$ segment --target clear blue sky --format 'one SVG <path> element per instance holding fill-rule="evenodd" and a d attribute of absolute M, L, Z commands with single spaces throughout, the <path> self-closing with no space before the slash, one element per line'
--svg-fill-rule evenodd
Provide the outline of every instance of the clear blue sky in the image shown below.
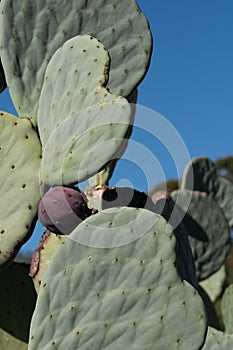
<path fill-rule="evenodd" d="M 200 0 L 192 1 L 180 0 L 176 1 L 170 0 L 159 1 L 139 0 L 138 2 L 149 21 L 154 38 L 154 50 L 150 69 L 145 79 L 140 86 L 139 102 L 156 110 L 172 122 L 183 138 L 192 157 L 202 154 L 206 155 L 213 159 L 233 153 L 232 133 L 233 129 L 233 23 L 232 19 L 233 11 L 233 1 L 229 0 Z"/>
<path fill-rule="evenodd" d="M 232 19 L 233 11 L 233 0 L 197 0 L 193 1 L 181 0 L 138 0 L 139 5 L 149 21 L 154 40 L 154 48 L 150 68 L 139 88 L 139 96 L 138 103 L 157 111 L 170 121 L 182 137 L 191 156 L 205 155 L 214 160 L 218 158 L 233 154 L 233 23 Z M 144 145 L 154 153 L 165 173 L 167 179 L 177 177 L 176 169 L 169 154 L 163 147 L 140 132 L 135 131 L 131 138 Z M 124 178 L 131 182 L 134 187 L 140 190 L 147 190 L 146 185 L 145 174 L 133 164 L 123 161 L 118 165 L 111 184 L 121 183 L 120 180 Z M 8 93 L 4 92 L 0 97 L 0 109 L 14 113 L 13 107 L 10 103 Z M 154 185 L 161 180 L 154 172 Z"/>

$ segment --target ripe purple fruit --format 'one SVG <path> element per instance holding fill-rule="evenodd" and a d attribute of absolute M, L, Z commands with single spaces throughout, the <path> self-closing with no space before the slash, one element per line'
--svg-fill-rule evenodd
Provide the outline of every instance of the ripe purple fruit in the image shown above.
<path fill-rule="evenodd" d="M 81 221 L 91 214 L 91 210 L 87 208 L 87 204 L 82 194 L 79 189 L 60 186 L 52 188 L 44 195 L 39 204 L 38 217 L 43 226 L 45 226 L 48 230 L 57 234 L 70 234 Z"/>

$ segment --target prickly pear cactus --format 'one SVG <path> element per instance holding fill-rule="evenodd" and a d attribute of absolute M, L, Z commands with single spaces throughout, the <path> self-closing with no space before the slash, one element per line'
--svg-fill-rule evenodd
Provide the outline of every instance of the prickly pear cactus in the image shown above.
<path fill-rule="evenodd" d="M 0 113 L 0 153 L 2 181 L 0 187 L 1 214 L 0 223 L 0 268 L 6 267 L 0 274 L 0 349 L 26 350 L 29 338 L 29 350 L 64 349 L 138 350 L 191 349 L 232 349 L 232 337 L 206 326 L 210 313 L 206 301 L 213 306 L 197 283 L 197 278 L 205 279 L 221 267 L 230 247 L 230 229 L 233 225 L 233 185 L 218 176 L 213 163 L 206 157 L 195 158 L 187 167 L 182 180 L 178 203 L 173 203 L 178 193 L 152 198 L 135 190 L 105 191 L 117 161 L 123 155 L 132 131 L 135 111 L 136 89 L 146 72 L 150 61 L 152 41 L 149 25 L 134 0 L 117 1 L 113 0 L 60 0 L 59 4 L 52 0 L 0 0 L 0 92 L 8 85 L 12 99 L 21 119 L 5 113 Z M 46 227 L 69 235 L 62 237 L 47 231 L 33 255 L 29 276 L 22 275 L 18 264 L 8 267 L 20 247 L 32 233 L 39 208 L 39 217 Z M 73 185 L 86 180 L 102 195 L 90 198 L 88 209 L 78 192 L 73 196 Z M 223 298 L 222 309 L 226 319 L 226 330 L 231 331 L 232 316 L 228 312 L 232 300 L 228 288 Z M 63 199 L 49 197 L 59 184 L 69 186 Z M 70 212 L 83 220 L 70 223 Z M 33 286 L 34 281 L 39 296 L 35 307 L 37 296 Z M 207 325 L 213 325 L 210 317 Z M 45 205 L 48 195 L 50 204 Z M 191 198 L 190 207 L 185 206 Z"/>
<path fill-rule="evenodd" d="M 206 329 L 205 309 L 202 302 L 196 290 L 186 282 L 181 280 L 177 274 L 175 246 L 176 240 L 171 227 L 163 218 L 144 209 L 126 208 L 108 209 L 88 218 L 81 224 L 77 228 L 53 256 L 47 269 L 43 275 L 37 303 L 32 320 L 30 335 L 29 350 L 39 349 L 55 346 L 58 350 L 67 348 L 71 350 L 92 348 L 117 350 L 122 347 L 127 350 L 144 348 L 151 350 L 156 346 L 158 350 L 175 348 L 186 349 L 199 349 L 204 342 Z M 103 243 L 113 248 L 99 248 Z M 183 326 L 192 323 L 192 328 Z M 173 326 L 176 319 L 176 327 Z"/>
<path fill-rule="evenodd" d="M 205 279 L 218 270 L 223 264 L 231 245 L 230 236 L 230 229 L 227 221 L 221 209 L 213 199 L 205 193 L 196 191 L 192 193 L 188 190 L 180 190 L 171 193 L 172 197 L 175 201 L 179 194 L 179 206 L 187 213 L 184 218 L 184 223 L 189 236 L 189 240 L 192 250 L 196 266 L 196 271 L 198 279 L 201 280 Z M 187 197 L 191 197 L 191 201 L 188 208 L 186 207 Z"/>
<path fill-rule="evenodd" d="M 37 134 L 29 120 L 25 118 L 20 119 L 7 113 L 0 112 L 0 163 L 2 180 L 0 186 L 0 201 L 1 205 L 0 232 L 0 269 L 12 261 L 21 246 L 32 234 L 37 216 L 38 203 L 40 198 L 39 183 L 39 173 L 41 158 L 41 145 Z"/>
<path fill-rule="evenodd" d="M 38 124 L 43 152 L 41 174 L 43 182 L 50 185 L 69 184 L 80 182 L 89 178 L 100 170 L 109 161 L 115 157 L 125 140 L 131 120 L 131 109 L 126 99 L 112 95 L 105 89 L 109 67 L 109 59 L 107 51 L 97 39 L 87 35 L 83 35 L 68 40 L 54 55 L 48 65 L 39 103 L 38 118 Z"/>
<path fill-rule="evenodd" d="M 31 118 L 36 126 L 37 108 L 47 65 L 56 50 L 69 39 L 80 34 L 91 35 L 99 39 L 110 53 L 111 61 L 111 69 L 108 86 L 113 94 L 128 96 L 140 82 L 148 69 L 151 54 L 152 42 L 151 35 L 147 21 L 134 0 L 125 0 L 120 2 L 113 0 L 90 0 L 86 1 L 80 0 L 61 0 L 58 4 L 51 0 L 39 0 L 35 2 L 28 0 L 1 0 L 0 9 L 1 28 L 0 35 L 1 57 L 12 99 L 20 116 Z"/>

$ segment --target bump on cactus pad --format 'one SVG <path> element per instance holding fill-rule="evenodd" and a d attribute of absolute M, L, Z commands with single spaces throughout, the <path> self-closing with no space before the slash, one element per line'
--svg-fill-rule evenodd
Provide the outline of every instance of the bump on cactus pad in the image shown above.
<path fill-rule="evenodd" d="M 29 120 L 25 118 L 18 118 L 5 112 L 0 112 L 0 168 L 2 180 L 0 184 L 0 205 L 1 209 L 0 228 L 0 266 L 3 266 L 12 261 L 20 247 L 30 236 L 33 231 L 37 215 L 37 208 L 40 197 L 39 184 L 39 171 L 41 159 L 41 145 L 37 134 Z"/>
<path fill-rule="evenodd" d="M 2 0 L 0 13 L 2 29 L 0 33 L 0 41 L 2 61 L 13 102 L 20 116 L 32 118 L 34 124 L 36 124 L 37 107 L 47 64 L 57 49 L 69 39 L 80 34 L 92 35 L 100 40 L 111 54 L 111 70 L 108 85 L 112 93 L 127 96 L 140 82 L 148 69 L 152 47 L 152 39 L 150 30 L 146 19 L 138 7 L 135 0 L 125 0 L 120 2 L 113 0 L 97 0 L 93 1 L 73 0 L 62 0 L 58 3 L 53 0 L 38 0 L 34 3 L 30 0 Z"/>
<path fill-rule="evenodd" d="M 198 349 L 204 341 L 206 328 L 206 323 L 204 307 L 202 301 L 197 292 L 193 287 L 178 277 L 175 265 L 176 257 L 175 249 L 176 240 L 171 227 L 163 218 L 144 209 L 126 208 L 115 208 L 106 210 L 90 217 L 84 222 L 80 224 L 72 234 L 72 238 L 89 244 L 89 247 L 68 239 L 54 254 L 46 271 L 42 278 L 37 305 L 32 320 L 30 335 L 29 350 L 48 347 L 54 345 L 58 350 L 66 348 L 70 350 L 95 348 L 116 350 L 122 348 L 127 350 L 144 348 L 151 350 L 155 348 L 159 350 L 179 348 L 180 349 Z M 115 244 L 114 248 L 108 249 L 92 247 L 100 243 L 98 239 L 101 234 L 109 237 L 108 243 Z M 131 240 L 130 244 L 115 247 L 122 240 L 126 242 Z M 141 238 L 132 241 L 140 232 Z M 192 327 L 183 327 L 187 324 L 192 324 Z"/>
<path fill-rule="evenodd" d="M 62 184 L 67 185 L 83 181 L 95 174 L 108 162 L 116 157 L 125 141 L 129 126 L 132 122 L 131 108 L 126 99 L 111 95 L 104 86 L 106 84 L 109 66 L 109 59 L 107 51 L 97 39 L 87 35 L 72 38 L 56 51 L 48 65 L 39 103 L 38 120 L 39 132 L 42 144 L 43 153 L 41 175 L 43 182 L 52 186 Z"/>

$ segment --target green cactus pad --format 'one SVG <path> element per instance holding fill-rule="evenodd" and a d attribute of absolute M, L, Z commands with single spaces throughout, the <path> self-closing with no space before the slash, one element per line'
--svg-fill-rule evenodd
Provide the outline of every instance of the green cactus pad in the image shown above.
<path fill-rule="evenodd" d="M 224 323 L 225 327 L 227 333 L 232 334 L 233 334 L 233 284 L 230 284 L 225 290 L 222 299 L 221 306 L 221 310 Z"/>
<path fill-rule="evenodd" d="M 32 314 L 34 310 L 37 296 L 34 287 L 32 280 L 28 275 L 29 271 L 29 265 L 16 263 L 14 263 L 3 271 L 0 272 L 0 278 L 1 282 L 0 287 L 0 328 L 14 337 L 23 342 L 28 342 L 29 330 Z"/>
<path fill-rule="evenodd" d="M 214 198 L 218 204 L 222 209 L 225 215 L 228 220 L 230 226 L 233 227 L 233 184 L 226 179 L 222 178 L 218 176 L 217 171 L 213 162 L 209 158 L 205 157 L 196 157 L 187 165 L 182 178 L 181 185 L 181 189 L 187 189 L 206 192 Z"/>
<path fill-rule="evenodd" d="M 7 332 L 3 331 L 5 330 L 0 329 L 0 349 L 3 350 L 27 350 L 28 348 L 28 344 L 24 342 L 21 341 Z"/>
<path fill-rule="evenodd" d="M 206 336 L 206 341 L 202 349 L 203 350 L 232 350 L 233 348 L 233 336 L 231 335 L 226 334 L 211 327 L 208 327 L 207 338 Z"/>
<path fill-rule="evenodd" d="M 181 190 L 172 192 L 172 197 L 175 201 L 179 194 L 179 206 L 187 213 L 183 220 L 189 236 L 189 241 L 191 246 L 196 267 L 197 279 L 202 280 L 207 278 L 219 269 L 223 264 L 231 245 L 230 238 L 230 229 L 227 221 L 222 211 L 214 200 L 204 192 L 199 192 L 195 191 L 192 193 L 188 190 Z M 186 208 L 187 198 L 191 198 L 191 201 L 188 209 Z"/>
<path fill-rule="evenodd" d="M 38 293 L 40 286 L 42 277 L 50 261 L 52 256 L 55 252 L 60 246 L 67 238 L 66 236 L 62 235 L 56 235 L 48 231 L 46 231 L 43 235 L 36 249 L 33 254 L 32 259 L 30 270 L 30 274 L 29 274 L 33 279 L 34 285 L 37 292 Z"/>
<path fill-rule="evenodd" d="M 223 285 L 226 278 L 226 272 L 225 265 L 223 265 L 219 270 L 206 279 L 200 282 L 200 286 L 206 291 L 212 302 L 215 302 L 222 292 L 223 288 Z"/>
<path fill-rule="evenodd" d="M 20 119 L 7 113 L 0 112 L 0 158 L 1 176 L 2 180 L 0 186 L 0 204 L 1 208 L 0 223 L 0 268 L 12 261 L 20 247 L 30 236 L 33 230 L 36 219 L 38 203 L 40 199 L 39 184 L 39 171 L 41 159 L 41 147 L 39 139 L 29 119 L 23 118 Z"/>
<path fill-rule="evenodd" d="M 126 149 L 128 144 L 128 140 L 130 137 L 133 129 L 133 125 L 131 124 L 130 124 L 127 132 L 125 141 L 122 145 L 121 150 L 118 154 L 118 159 L 111 160 L 105 167 L 102 171 L 92 177 L 92 178 L 88 179 L 88 181 L 91 187 L 94 187 L 100 185 L 108 185 L 118 161 L 122 156 L 124 153 Z M 127 101 L 131 104 L 131 118 L 133 122 L 135 116 L 136 110 L 136 105 L 137 101 L 138 93 L 137 89 L 134 89 L 130 95 L 126 97 Z"/>
<path fill-rule="evenodd" d="M 48 65 L 39 103 L 38 124 L 43 150 L 41 177 L 44 183 L 51 185 L 70 184 L 80 182 L 89 178 L 100 170 L 105 164 L 116 156 L 125 142 L 129 126 L 132 122 L 131 108 L 126 99 L 111 95 L 104 86 L 107 80 L 109 57 L 107 51 L 97 39 L 87 35 L 75 37 L 69 40 L 60 48 L 55 53 Z"/>
<path fill-rule="evenodd" d="M 47 64 L 57 49 L 69 39 L 80 34 L 92 35 L 101 41 L 110 53 L 111 59 L 111 70 L 108 85 L 112 93 L 119 95 L 126 96 L 138 85 L 143 78 L 148 68 L 151 55 L 152 43 L 151 33 L 146 19 L 138 7 L 135 0 L 125 0 L 120 2 L 113 0 L 97 0 L 93 1 L 73 0 L 62 0 L 57 3 L 52 0 L 39 0 L 35 1 L 27 0 L 2 0 L 1 5 L 1 26 L 0 41 L 2 61 L 11 96 L 19 115 L 29 117 L 36 124 L 37 107 Z"/>
<path fill-rule="evenodd" d="M 96 214 L 88 218 L 75 229 L 68 240 L 55 252 L 48 267 L 43 275 L 36 308 L 32 319 L 29 344 L 29 350 L 52 348 L 52 344 L 57 350 L 66 349 L 72 350 L 83 349 L 119 350 L 121 347 L 127 350 L 136 349 L 154 350 L 156 345 L 156 350 L 173 349 L 198 349 L 205 340 L 206 322 L 204 306 L 196 290 L 185 281 L 181 281 L 177 274 L 176 266 L 176 240 L 170 225 L 161 217 L 144 209 L 126 208 L 112 208 Z M 103 243 L 101 236 L 109 237 L 107 243 L 113 248 L 100 248 L 92 247 Z M 115 246 L 128 241 L 132 243 L 119 246 Z M 189 323 L 193 327 L 185 327 Z M 91 244 L 86 247 L 85 242 Z M 136 239 L 140 233 L 141 238 Z M 73 240 L 78 240 L 81 244 Z"/>

